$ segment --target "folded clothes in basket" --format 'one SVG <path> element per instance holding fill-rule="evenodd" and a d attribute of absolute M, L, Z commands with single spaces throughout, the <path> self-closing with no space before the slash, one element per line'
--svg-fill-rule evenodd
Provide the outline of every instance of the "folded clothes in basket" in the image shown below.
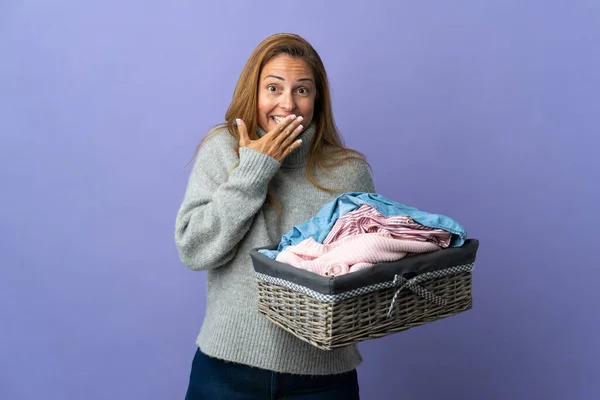
<path fill-rule="evenodd" d="M 367 268 L 379 263 L 397 261 L 410 254 L 425 253 L 441 249 L 437 244 L 426 241 L 406 240 L 393 238 L 389 233 L 365 233 L 346 237 L 328 244 L 319 244 L 313 238 L 309 238 L 297 245 L 288 247 L 277 255 L 276 260 L 281 262 L 325 276 L 337 276 Z"/>
<path fill-rule="evenodd" d="M 281 262 L 325 276 L 338 276 L 370 267 L 378 263 L 396 261 L 410 255 L 430 252 L 464 243 L 467 231 L 455 221 L 445 216 L 427 213 L 389 200 L 381 195 L 369 193 L 347 193 L 325 205 L 315 217 L 295 227 L 282 238 L 277 250 L 261 250 L 262 254 Z"/>
<path fill-rule="evenodd" d="M 259 252 L 275 261 L 278 254 L 290 246 L 297 245 L 308 238 L 312 238 L 318 243 L 323 243 L 333 229 L 339 219 L 345 215 L 359 209 L 367 204 L 380 213 L 383 217 L 388 218 L 396 216 L 402 216 L 411 217 L 409 221 L 434 230 L 442 230 L 450 234 L 450 242 L 449 247 L 458 247 L 462 245 L 467 237 L 466 229 L 454 220 L 444 215 L 429 213 L 388 199 L 380 194 L 359 192 L 349 192 L 340 195 L 330 202 L 324 205 L 314 217 L 294 227 L 282 237 L 276 250 L 263 249 Z"/>

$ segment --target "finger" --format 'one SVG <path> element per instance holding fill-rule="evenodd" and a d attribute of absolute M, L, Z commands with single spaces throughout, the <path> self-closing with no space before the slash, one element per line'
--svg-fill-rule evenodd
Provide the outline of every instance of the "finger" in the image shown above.
<path fill-rule="evenodd" d="M 288 155 L 299 147 L 302 143 L 302 139 L 297 139 L 296 141 L 287 147 L 287 153 Z"/>
<path fill-rule="evenodd" d="M 294 116 L 294 114 L 288 116 L 278 123 L 276 127 L 265 135 L 266 136 L 273 137 L 277 139 L 278 137 L 280 140 L 280 133 L 281 133 L 291 124 L 297 119 L 295 114 Z"/>
<path fill-rule="evenodd" d="M 290 130 L 285 132 L 281 135 L 283 139 L 281 143 L 282 146 L 288 146 L 292 145 L 297 138 L 298 135 L 304 130 L 304 126 L 300 123 L 296 123 L 296 124 L 290 126 L 289 128 Z"/>
<path fill-rule="evenodd" d="M 281 134 L 277 136 L 277 141 L 280 146 L 288 145 L 292 143 L 292 142 L 296 137 L 302 130 L 301 123 L 304 117 L 298 117 L 293 121 L 285 128 Z"/>
<path fill-rule="evenodd" d="M 251 141 L 250 140 L 250 139 L 244 122 L 240 119 L 236 119 L 236 123 L 239 136 L 239 142 L 240 146 L 244 146 Z"/>
<path fill-rule="evenodd" d="M 281 147 L 281 151 L 279 156 L 277 158 L 278 161 L 281 162 L 292 152 L 294 151 L 296 147 L 295 146 L 296 143 L 292 143 L 292 145 L 285 147 Z M 298 141 L 301 142 L 300 138 Z M 298 145 L 300 144 L 299 142 Z"/>

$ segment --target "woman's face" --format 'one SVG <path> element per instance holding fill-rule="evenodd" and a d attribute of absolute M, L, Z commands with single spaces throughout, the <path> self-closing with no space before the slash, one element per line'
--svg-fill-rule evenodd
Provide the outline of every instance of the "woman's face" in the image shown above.
<path fill-rule="evenodd" d="M 260 127 L 267 132 L 275 128 L 280 120 L 291 114 L 303 117 L 302 125 L 306 127 L 312 122 L 316 90 L 313 73 L 310 68 L 303 59 L 286 55 L 279 55 L 271 59 L 263 68 L 259 79 L 258 98 L 258 122 Z"/>

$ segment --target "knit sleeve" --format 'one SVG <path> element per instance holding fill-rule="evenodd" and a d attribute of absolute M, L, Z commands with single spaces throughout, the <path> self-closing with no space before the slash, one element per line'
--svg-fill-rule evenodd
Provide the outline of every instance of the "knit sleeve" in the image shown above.
<path fill-rule="evenodd" d="M 235 150 L 235 141 L 227 131 L 216 133 L 206 139 L 199 150 L 193 170 L 189 178 L 184 197 L 176 218 L 175 240 L 181 261 L 192 270 L 204 270 L 213 269 L 223 265 L 233 258 L 236 248 L 248 230 L 256 213 L 260 210 L 266 198 L 268 184 L 280 167 L 280 163 L 266 154 L 247 148 L 239 148 L 239 157 Z"/>

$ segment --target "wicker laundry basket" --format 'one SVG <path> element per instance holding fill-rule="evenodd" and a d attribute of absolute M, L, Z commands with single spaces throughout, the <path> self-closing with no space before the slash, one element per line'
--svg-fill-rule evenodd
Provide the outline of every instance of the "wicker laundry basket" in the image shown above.
<path fill-rule="evenodd" d="M 254 249 L 250 254 L 258 283 L 259 297 L 258 310 L 275 324 L 303 340 L 323 350 L 327 350 L 385 336 L 460 313 L 472 309 L 471 278 L 479 242 L 475 239 L 467 239 L 461 247 L 448 248 L 434 252 L 409 256 L 399 261 L 378 264 L 373 267 L 336 277 L 326 277 L 273 260 Z"/>

